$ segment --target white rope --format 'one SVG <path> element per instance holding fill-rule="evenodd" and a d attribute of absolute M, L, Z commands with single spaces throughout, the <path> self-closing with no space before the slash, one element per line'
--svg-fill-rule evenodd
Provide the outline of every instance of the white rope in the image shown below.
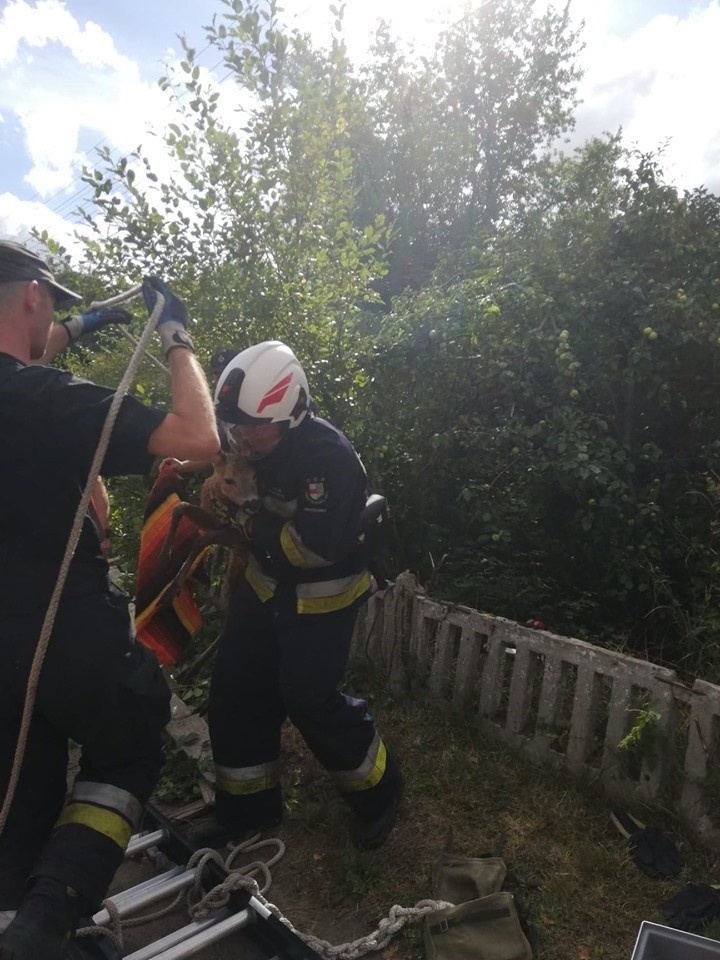
<path fill-rule="evenodd" d="M 111 434 L 123 401 L 149 342 L 155 330 L 156 324 L 164 305 L 164 298 L 158 292 L 155 306 L 113 398 L 103 426 L 84 490 L 77 508 L 57 579 L 48 606 L 28 678 L 24 707 L 13 766 L 0 815 L 0 835 L 4 829 L 18 782 L 34 707 L 39 677 L 49 642 L 61 596 L 77 545 L 95 482 L 97 478 L 109 444 Z M 90 309 L 113 305 L 134 298 L 142 292 L 142 285 L 138 284 L 124 293 L 104 301 L 96 301 L 91 304 Z"/>
<path fill-rule="evenodd" d="M 170 905 L 154 913 L 120 921 L 112 901 L 106 900 L 103 905 L 112 916 L 112 928 L 98 927 L 83 928 L 76 933 L 80 936 L 106 932 L 121 952 L 122 948 L 121 928 L 135 926 L 155 920 L 175 910 L 184 897 L 187 902 L 188 916 L 194 920 L 202 920 L 226 905 L 233 892 L 246 891 L 325 960 L 356 960 L 368 953 L 381 950 L 407 925 L 418 922 L 429 914 L 455 905 L 446 901 L 421 900 L 413 907 L 392 906 L 388 916 L 380 921 L 375 931 L 356 940 L 337 945 L 298 930 L 282 913 L 277 906 L 263 897 L 272 884 L 271 868 L 283 857 L 285 850 L 284 842 L 276 837 L 260 840 L 260 833 L 235 846 L 224 861 L 220 853 L 208 847 L 195 852 L 188 861 L 187 869 L 197 868 L 196 880 L 189 890 L 176 896 Z M 203 869 L 211 861 L 227 872 L 226 879 L 206 892 L 202 890 Z M 251 854 L 266 846 L 276 846 L 276 852 L 267 861 L 257 860 L 239 867 L 232 866 L 240 854 Z M 261 874 L 263 878 L 262 888 L 256 880 L 254 874 Z"/>
<path fill-rule="evenodd" d="M 232 892 L 236 890 L 244 890 L 250 893 L 290 930 L 326 960 L 356 960 L 368 953 L 383 949 L 397 933 L 409 924 L 418 922 L 428 914 L 455 905 L 445 901 L 421 900 L 413 907 L 392 906 L 387 917 L 381 920 L 375 931 L 358 939 L 337 945 L 297 930 L 288 918 L 284 916 L 277 906 L 266 899 L 263 895 L 271 885 L 270 868 L 283 856 L 285 848 L 280 838 L 269 838 L 258 843 L 255 836 L 234 849 L 223 865 L 229 874 L 226 879 L 207 893 L 191 907 L 190 914 L 194 919 L 203 918 L 226 904 Z M 233 868 L 232 864 L 240 852 L 249 853 L 269 844 L 278 844 L 278 853 L 266 863 L 256 861 L 242 868 Z M 265 884 L 261 889 L 251 875 L 256 872 L 262 872 L 265 878 Z M 197 852 L 196 857 L 214 852 L 205 850 Z"/>
<path fill-rule="evenodd" d="M 166 375 L 170 377 L 170 370 L 153 355 L 151 351 L 147 351 L 146 358 Z M 120 333 L 132 346 L 134 350 L 137 346 L 138 342 L 123 326 L 119 326 Z"/>

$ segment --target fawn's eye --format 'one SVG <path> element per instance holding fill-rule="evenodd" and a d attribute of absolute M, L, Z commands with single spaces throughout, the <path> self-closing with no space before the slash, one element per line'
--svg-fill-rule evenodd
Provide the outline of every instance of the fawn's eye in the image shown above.
<path fill-rule="evenodd" d="M 228 485 L 233 485 L 235 484 L 235 480 L 230 478 L 225 478 L 224 482 Z"/>

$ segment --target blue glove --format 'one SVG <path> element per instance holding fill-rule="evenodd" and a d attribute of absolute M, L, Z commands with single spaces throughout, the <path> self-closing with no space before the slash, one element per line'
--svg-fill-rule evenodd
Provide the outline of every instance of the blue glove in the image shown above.
<path fill-rule="evenodd" d="M 84 335 L 96 331 L 109 324 L 128 323 L 133 319 L 129 312 L 119 307 L 95 308 L 80 314 L 73 315 L 61 321 L 68 335 L 69 340 L 73 342 Z"/>
<path fill-rule="evenodd" d="M 147 277 L 143 279 L 142 290 L 146 305 L 150 315 L 155 308 L 158 293 L 164 297 L 164 304 L 157 322 L 157 331 L 160 337 L 166 355 L 175 348 L 181 348 L 193 351 L 193 344 L 187 332 L 187 326 L 189 318 L 187 308 L 183 300 L 171 291 L 163 281 L 156 277 Z"/>

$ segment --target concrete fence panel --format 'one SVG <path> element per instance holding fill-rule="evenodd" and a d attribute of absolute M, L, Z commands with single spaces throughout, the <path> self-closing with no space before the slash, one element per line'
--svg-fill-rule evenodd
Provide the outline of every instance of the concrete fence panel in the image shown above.
<path fill-rule="evenodd" d="M 720 791 L 720 687 L 698 679 L 691 688 L 680 681 L 672 670 L 582 641 L 527 627 L 468 608 L 432 600 L 423 595 L 411 574 L 403 574 L 383 592 L 374 594 L 359 618 L 352 655 L 365 657 L 384 669 L 393 692 L 416 690 L 453 710 L 474 717 L 481 732 L 502 739 L 535 760 L 600 783 L 610 797 L 672 803 L 689 823 L 709 840 L 720 841 Z"/>

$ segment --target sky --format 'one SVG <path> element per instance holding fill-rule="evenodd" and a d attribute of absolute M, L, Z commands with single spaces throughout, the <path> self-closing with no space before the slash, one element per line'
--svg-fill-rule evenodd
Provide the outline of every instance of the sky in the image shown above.
<path fill-rule="evenodd" d="M 142 145 L 155 164 L 162 164 L 162 144 L 157 134 L 173 119 L 171 106 L 156 82 L 181 56 L 180 33 L 197 49 L 208 79 L 222 86 L 227 111 L 236 109 L 231 83 L 225 83 L 218 52 L 207 45 L 203 28 L 224 6 L 216 0 L 0 0 L 0 236 L 26 239 L 30 228 L 46 229 L 72 251 L 79 218 L 73 214 L 89 192 L 80 179 L 83 165 L 93 165 L 97 146 L 107 147 L 118 157 Z M 571 147 L 594 135 L 623 129 L 625 144 L 647 152 L 663 148 L 663 165 L 667 178 L 682 190 L 703 185 L 720 194 L 720 113 L 716 105 L 720 82 L 720 0 L 571 0 L 572 17 L 585 20 L 581 100 Z M 429 51 L 440 26 L 439 13 L 460 16 L 465 0 L 345 0 L 345 34 L 353 61 L 360 61 L 379 17 L 389 20 L 398 35 Z M 330 0 L 280 0 L 286 24 L 311 33 L 319 44 L 328 44 L 331 32 Z M 536 0 L 537 9 L 561 0 Z M 470 0 L 472 6 L 487 0 Z"/>

